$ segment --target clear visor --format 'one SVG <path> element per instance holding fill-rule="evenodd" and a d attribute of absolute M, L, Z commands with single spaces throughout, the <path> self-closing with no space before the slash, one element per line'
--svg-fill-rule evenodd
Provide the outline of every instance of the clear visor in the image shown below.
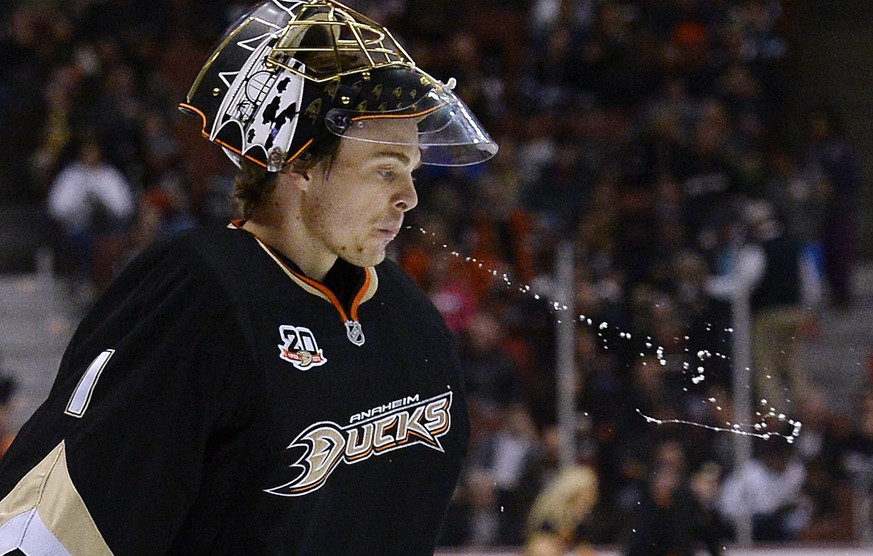
<path fill-rule="evenodd" d="M 416 146 L 420 148 L 422 164 L 445 166 L 466 166 L 486 161 L 496 154 L 498 146 L 464 103 L 448 88 L 432 90 L 414 104 L 400 109 L 372 112 L 338 108 L 330 110 L 324 118 L 329 131 L 346 139 L 385 144 Z M 375 123 L 371 128 L 384 127 L 385 120 L 414 121 L 418 133 L 404 134 L 368 133 L 368 123 Z"/>

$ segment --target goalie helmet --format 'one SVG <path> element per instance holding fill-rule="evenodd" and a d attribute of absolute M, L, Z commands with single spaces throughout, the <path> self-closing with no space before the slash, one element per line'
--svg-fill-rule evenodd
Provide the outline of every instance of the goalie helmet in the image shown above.
<path fill-rule="evenodd" d="M 422 164 L 467 165 L 485 161 L 496 153 L 498 147 L 465 104 L 453 93 L 454 79 L 445 84 L 421 71 L 385 27 L 332 0 L 266 0 L 233 24 L 201 70 L 180 108 L 201 118 L 203 136 L 220 145 L 238 166 L 241 156 L 275 173 L 330 133 L 342 137 L 352 126 L 365 127 L 370 120 L 389 118 L 413 118 L 416 122 Z M 367 134 L 354 134 L 355 139 L 365 138 Z"/>

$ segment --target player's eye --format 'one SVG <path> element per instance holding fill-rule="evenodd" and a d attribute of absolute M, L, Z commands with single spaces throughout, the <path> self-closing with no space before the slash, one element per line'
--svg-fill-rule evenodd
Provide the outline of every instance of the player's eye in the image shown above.
<path fill-rule="evenodd" d="M 377 168 L 377 171 L 380 176 L 387 181 L 390 181 L 394 179 L 396 175 L 396 173 L 393 168 L 379 167 L 381 168 Z"/>

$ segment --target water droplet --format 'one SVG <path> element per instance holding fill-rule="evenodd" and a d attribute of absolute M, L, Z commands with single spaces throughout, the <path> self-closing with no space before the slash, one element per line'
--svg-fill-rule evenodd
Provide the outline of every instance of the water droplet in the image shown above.
<path fill-rule="evenodd" d="M 790 436 L 772 432 L 759 432 L 767 429 L 767 423 L 762 421 L 753 425 L 746 425 L 726 423 L 725 428 L 687 421 L 677 420 L 660 421 L 645 415 L 638 411 L 648 422 L 657 424 L 676 423 L 699 427 L 721 432 L 726 432 L 769 439 L 773 436 L 784 437 L 790 442 L 799 435 L 802 423 L 786 417 L 784 413 L 778 413 L 771 405 L 766 418 L 756 411 L 757 419 L 764 419 L 778 416 L 780 421 L 786 421 L 795 428 Z M 428 236 L 432 246 L 441 247 L 448 256 L 454 257 L 476 265 L 492 275 L 495 279 L 500 278 L 505 286 L 515 288 L 510 273 L 500 272 L 474 257 L 466 256 L 455 250 L 449 251 L 448 245 L 437 241 L 437 234 L 418 227 L 420 234 Z M 667 367 L 666 349 L 662 346 L 655 347 L 653 337 L 646 336 L 645 346 L 647 350 L 655 349 L 655 354 L 660 365 Z M 677 342 L 686 341 L 681 352 L 671 352 L 671 360 L 678 359 L 683 351 L 686 355 L 682 359 L 690 358 L 692 352 L 690 335 L 685 335 L 680 339 L 677 335 L 671 340 Z M 731 360 L 730 356 L 720 353 L 713 353 L 706 349 L 695 352 L 697 358 L 701 363 L 710 358 L 717 357 L 727 361 Z M 521 284 L 516 287 L 520 292 L 531 296 L 538 301 L 548 297 L 532 291 L 531 285 Z M 705 368 L 699 364 L 691 380 L 695 385 L 705 380 Z M 555 312 L 571 310 L 568 305 L 548 299 Z M 632 339 L 631 333 L 620 330 L 617 325 L 612 327 L 622 339 Z M 578 321 L 595 328 L 592 318 L 579 314 Z M 682 373 L 689 372 L 693 363 L 686 360 L 681 360 Z M 607 337 L 598 332 L 597 337 L 601 339 L 603 350 L 609 350 Z M 603 321 L 596 327 L 602 332 L 611 327 L 608 321 Z M 704 323 L 706 331 L 711 331 L 713 327 L 712 323 Z M 766 407 L 770 404 L 766 399 L 761 399 L 760 405 Z M 735 328 L 727 327 L 724 332 L 733 333 Z M 707 400 L 712 403 L 716 403 L 717 399 L 712 397 Z M 640 352 L 638 357 L 645 358 L 646 352 Z M 720 342 L 725 345 L 729 339 L 725 337 Z M 413 230 L 417 228 L 407 225 L 406 229 Z M 683 387 L 682 392 L 689 392 L 688 387 Z M 721 411 L 723 406 L 715 405 L 716 409 Z M 647 365 L 648 361 L 642 361 L 643 366 Z M 556 319 L 558 324 L 562 323 L 561 319 Z M 751 384 L 745 387 L 751 390 Z M 747 372 L 752 370 L 746 366 Z M 505 509 L 501 505 L 501 513 Z"/>

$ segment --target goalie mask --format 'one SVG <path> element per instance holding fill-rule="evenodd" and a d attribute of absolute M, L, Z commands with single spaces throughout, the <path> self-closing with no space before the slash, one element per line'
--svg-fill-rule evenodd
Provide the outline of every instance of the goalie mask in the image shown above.
<path fill-rule="evenodd" d="M 366 134 L 344 135 L 353 126 L 361 129 L 374 119 L 413 118 L 418 126 L 417 143 L 423 164 L 454 166 L 473 164 L 487 160 L 497 152 L 497 146 L 468 108 L 453 92 L 454 80 L 445 85 L 419 69 L 387 29 L 333 0 L 286 1 L 270 0 L 255 7 L 231 27 L 200 72 L 180 109 L 201 116 L 204 136 L 221 146 L 237 165 L 242 156 L 275 173 L 329 134 L 361 140 Z"/>

